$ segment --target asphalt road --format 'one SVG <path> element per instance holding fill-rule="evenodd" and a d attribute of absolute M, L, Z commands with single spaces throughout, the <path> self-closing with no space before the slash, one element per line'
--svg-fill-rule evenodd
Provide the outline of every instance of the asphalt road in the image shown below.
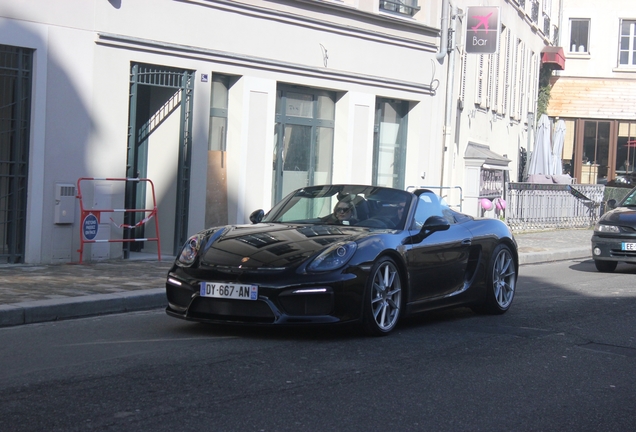
<path fill-rule="evenodd" d="M 5 431 L 175 431 L 550 431 L 627 431 L 636 423 L 636 268 L 620 264 L 617 274 L 599 274 L 589 260 L 522 266 L 515 303 L 507 314 L 497 317 L 476 315 L 467 309 L 439 312 L 403 323 L 391 337 L 365 338 L 352 329 L 300 330 L 222 329 L 170 319 L 162 312 L 154 311 L 0 328 L 0 430 Z"/>

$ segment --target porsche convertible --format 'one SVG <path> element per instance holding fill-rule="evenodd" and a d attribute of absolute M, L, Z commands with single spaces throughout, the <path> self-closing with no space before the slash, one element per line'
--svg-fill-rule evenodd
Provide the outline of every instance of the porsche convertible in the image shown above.
<path fill-rule="evenodd" d="M 250 215 L 251 224 L 234 225 L 209 228 L 188 239 L 167 275 L 167 315 L 183 319 L 211 323 L 265 325 L 329 325 L 356 323 L 369 335 L 380 336 L 389 334 L 403 317 L 436 309 L 451 307 L 470 307 L 477 313 L 502 314 L 510 308 L 514 296 L 518 271 L 518 257 L 515 239 L 506 224 L 497 219 L 479 219 L 457 212 L 430 190 L 420 189 L 409 191 L 365 185 L 325 185 L 306 187 L 292 192 L 269 211 L 257 210 Z"/>

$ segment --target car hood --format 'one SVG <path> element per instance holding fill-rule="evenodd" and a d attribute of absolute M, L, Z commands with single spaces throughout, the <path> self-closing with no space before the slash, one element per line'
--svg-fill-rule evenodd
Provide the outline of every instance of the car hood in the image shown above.
<path fill-rule="evenodd" d="M 202 242 L 202 248 L 200 262 L 202 266 L 227 267 L 249 269 L 266 267 L 273 268 L 285 268 L 297 265 L 336 242 L 347 239 L 353 240 L 370 235 L 368 229 L 343 226 L 327 225 L 309 225 L 260 223 L 252 225 L 234 225 L 208 231 Z"/>
<path fill-rule="evenodd" d="M 603 215 L 600 221 L 617 225 L 629 226 L 636 227 L 636 209 L 632 208 L 623 207 L 619 207 Z"/>

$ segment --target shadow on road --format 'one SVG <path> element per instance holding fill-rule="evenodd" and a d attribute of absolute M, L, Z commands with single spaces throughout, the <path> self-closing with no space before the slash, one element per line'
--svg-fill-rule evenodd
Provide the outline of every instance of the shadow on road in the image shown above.
<path fill-rule="evenodd" d="M 577 271 L 586 272 L 599 273 L 594 264 L 593 259 L 588 259 L 586 260 L 577 262 L 569 267 L 571 269 Z M 636 265 L 622 262 L 619 262 L 617 267 L 614 273 L 631 274 L 636 274 Z"/>

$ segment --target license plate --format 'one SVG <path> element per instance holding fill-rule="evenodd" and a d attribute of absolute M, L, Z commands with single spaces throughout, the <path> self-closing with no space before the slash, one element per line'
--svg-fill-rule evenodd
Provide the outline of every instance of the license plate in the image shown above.
<path fill-rule="evenodd" d="M 636 243 L 629 243 L 623 242 L 622 245 L 622 250 L 627 251 L 636 251 Z"/>
<path fill-rule="evenodd" d="M 220 282 L 201 282 L 200 289 L 200 296 L 204 297 L 225 298 L 243 300 L 257 300 L 258 296 L 258 286 L 254 285 L 249 285 Z"/>

